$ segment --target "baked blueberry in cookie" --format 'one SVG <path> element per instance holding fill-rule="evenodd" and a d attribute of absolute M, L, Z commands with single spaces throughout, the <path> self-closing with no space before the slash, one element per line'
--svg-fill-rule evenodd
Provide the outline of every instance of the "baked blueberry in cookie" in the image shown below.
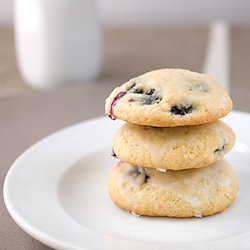
<path fill-rule="evenodd" d="M 109 113 L 110 111 L 109 117 L 113 120 L 117 119 L 114 113 L 114 108 L 117 103 L 119 100 L 120 99 L 128 93 L 134 94 L 134 96 L 127 101 L 130 102 L 136 102 L 136 101 L 142 105 L 151 105 L 155 103 L 160 101 L 162 99 L 156 94 L 156 90 L 154 89 L 150 89 L 146 91 L 145 90 L 141 88 L 137 88 L 136 83 L 134 83 L 134 84 L 124 91 L 119 92 L 112 100 L 109 107 Z"/>
<path fill-rule="evenodd" d="M 113 156 L 114 158 L 118 158 L 117 157 L 113 149 L 112 148 L 111 156 Z"/>
<path fill-rule="evenodd" d="M 144 182 L 146 183 L 148 182 L 150 177 L 145 170 L 145 169 L 139 166 L 134 166 L 132 170 L 129 172 L 129 176 L 133 177 L 134 178 L 138 177 L 139 175 L 143 175 L 144 177 Z"/>
<path fill-rule="evenodd" d="M 207 123 L 217 120 L 227 115 L 232 108 L 232 102 L 229 96 L 223 87 L 217 82 L 208 76 L 203 74 L 180 69 L 163 69 L 152 71 L 132 79 L 114 90 L 106 100 L 105 108 L 105 112 L 112 119 L 120 119 L 134 124 L 143 125 L 148 125 L 158 127 L 166 127 L 192 125 Z"/>
<path fill-rule="evenodd" d="M 143 90 L 141 89 L 139 89 L 135 88 L 132 92 L 131 90 L 132 93 L 137 94 L 143 94 Z"/>
<path fill-rule="evenodd" d="M 167 170 L 166 172 L 161 172 L 151 168 L 142 168 L 141 174 L 137 166 L 124 163 L 119 168 L 114 167 L 109 176 L 108 185 L 109 193 L 115 204 L 126 210 L 140 215 L 155 216 L 186 217 L 200 217 L 213 214 L 225 210 L 234 200 L 239 188 L 239 183 L 235 172 L 226 160 L 223 159 L 211 165 L 203 168 L 191 169 L 180 171 Z M 137 173 L 132 176 L 130 174 L 134 172 Z"/>
<path fill-rule="evenodd" d="M 110 104 L 110 113 L 109 117 L 113 120 L 117 119 L 116 118 L 116 116 L 115 116 L 113 111 L 114 107 L 117 103 L 119 99 L 123 97 L 126 93 L 125 91 L 118 93 L 118 95 L 113 98 Z"/>
<path fill-rule="evenodd" d="M 179 115 L 185 115 L 191 113 L 193 109 L 192 105 L 191 105 L 187 107 L 183 106 L 175 106 L 171 107 L 170 113 L 171 112 L 172 114 Z"/>
<path fill-rule="evenodd" d="M 213 152 L 217 153 L 218 152 L 222 152 L 224 149 L 225 145 L 223 144 L 224 145 L 220 148 L 218 148 Z"/>
<path fill-rule="evenodd" d="M 130 171 L 129 175 L 133 177 L 137 177 L 138 175 L 142 174 L 143 171 L 141 167 L 137 166 L 136 166 L 131 170 L 133 171 Z"/>
<path fill-rule="evenodd" d="M 119 100 L 120 99 L 129 91 L 134 88 L 136 84 L 134 83 L 124 91 L 119 92 L 112 100 L 110 104 L 110 105 L 109 109 L 110 113 L 109 117 L 113 120 L 117 119 L 116 118 L 116 116 L 115 116 L 113 111 L 115 106 Z"/>
<path fill-rule="evenodd" d="M 149 180 L 150 176 L 146 174 L 145 177 L 145 182 L 147 183 Z"/>
<path fill-rule="evenodd" d="M 155 90 L 156 89 L 151 89 L 145 93 L 145 97 L 143 98 L 141 102 L 142 102 L 142 105 L 151 105 L 157 102 L 158 104 L 161 100 L 161 99 L 157 94 Z"/>

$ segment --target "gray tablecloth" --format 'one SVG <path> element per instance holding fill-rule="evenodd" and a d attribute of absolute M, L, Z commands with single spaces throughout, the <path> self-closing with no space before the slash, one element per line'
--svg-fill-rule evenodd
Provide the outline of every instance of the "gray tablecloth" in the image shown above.
<path fill-rule="evenodd" d="M 126 80 L 149 70 L 166 67 L 178 67 L 197 71 L 201 71 L 205 53 L 207 34 L 207 28 L 189 29 L 165 29 L 157 30 L 149 29 L 105 30 L 104 35 L 104 61 L 102 75 L 95 82 L 70 86 L 45 93 L 38 93 L 31 90 L 22 95 L 17 96 L 0 98 L 0 136 L 1 140 L 0 151 L 0 181 L 2 187 L 6 173 L 13 162 L 24 150 L 40 139 L 49 134 L 72 124 L 104 114 L 104 100 L 112 89 Z M 249 78 L 250 52 L 249 48 L 250 40 L 250 28 L 234 28 L 232 34 L 232 58 L 231 91 L 235 110 L 250 111 L 250 89 Z M 40 243 L 25 233 L 11 218 L 5 208 L 1 188 L 0 205 L 0 249 L 16 250 L 21 249 L 41 250 L 50 248 Z M 9 65 L 8 75 L 0 66 L 0 81 L 9 81 L 13 79 L 21 84 L 23 80 L 19 76 L 13 59 L 9 60 L 6 54 L 7 62 L 13 61 L 13 65 Z M 6 66 L 5 61 L 1 64 Z M 17 74 L 14 78 L 12 74 Z"/>

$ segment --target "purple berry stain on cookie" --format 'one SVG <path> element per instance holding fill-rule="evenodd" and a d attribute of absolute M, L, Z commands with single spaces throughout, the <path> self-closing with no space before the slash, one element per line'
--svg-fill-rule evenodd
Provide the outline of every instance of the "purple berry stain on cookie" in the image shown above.
<path fill-rule="evenodd" d="M 119 161 L 112 170 L 113 171 L 117 168 L 121 166 L 121 164 L 122 166 L 124 162 L 123 161 Z"/>
<path fill-rule="evenodd" d="M 113 147 L 112 149 L 111 156 L 115 157 L 113 158 L 118 158 L 115 153 Z"/>
<path fill-rule="evenodd" d="M 183 106 L 173 106 L 170 111 L 171 113 L 177 115 L 181 115 L 183 116 L 192 112 L 193 108 L 192 106 L 187 107 Z"/>
<path fill-rule="evenodd" d="M 119 161 L 116 166 L 117 167 L 122 166 L 120 165 L 124 164 L 124 161 Z"/>
<path fill-rule="evenodd" d="M 125 91 L 120 92 L 114 97 L 110 103 L 109 110 L 110 114 L 109 116 L 112 120 L 116 120 L 116 117 L 114 113 L 114 107 L 117 103 L 119 99 L 120 99 L 130 90 L 137 84 L 133 83 L 132 86 L 131 86 Z"/>
<path fill-rule="evenodd" d="M 142 89 L 136 87 L 136 83 L 134 82 L 127 90 L 120 92 L 111 100 L 109 108 L 110 115 L 109 116 L 112 120 L 116 120 L 116 117 L 114 113 L 114 108 L 117 103 L 119 100 L 120 99 L 129 92 L 130 93 L 132 93 L 136 95 L 143 95 L 141 96 L 143 97 L 136 101 L 140 101 L 142 105 L 150 105 L 156 102 L 162 101 L 161 100 L 161 98 L 156 94 L 156 90 L 153 88 L 154 89 L 150 89 L 146 92 Z M 135 102 L 136 100 L 132 98 L 128 100 L 130 101 L 128 102 Z"/>
<path fill-rule="evenodd" d="M 118 100 L 122 98 L 127 92 L 125 91 L 118 93 L 118 95 L 111 100 L 113 101 L 111 101 L 109 110 L 110 114 L 109 116 L 112 120 L 116 120 L 116 115 L 115 117 L 113 110 L 114 112 L 114 106 L 117 104 Z"/>

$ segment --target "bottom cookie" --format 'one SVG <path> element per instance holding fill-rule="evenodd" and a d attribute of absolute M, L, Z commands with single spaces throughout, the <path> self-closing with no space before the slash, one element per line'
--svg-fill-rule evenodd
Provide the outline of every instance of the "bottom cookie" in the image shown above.
<path fill-rule="evenodd" d="M 125 163 L 121 161 L 111 170 L 108 182 L 109 193 L 115 204 L 126 210 L 140 215 L 155 216 L 182 217 L 199 217 L 213 214 L 224 210 L 234 201 L 239 188 L 239 183 L 237 178 L 233 169 L 226 160 L 223 159 L 209 166 L 201 168 L 176 171 L 168 170 L 165 172 L 160 172 L 152 168 L 145 168 Z"/>

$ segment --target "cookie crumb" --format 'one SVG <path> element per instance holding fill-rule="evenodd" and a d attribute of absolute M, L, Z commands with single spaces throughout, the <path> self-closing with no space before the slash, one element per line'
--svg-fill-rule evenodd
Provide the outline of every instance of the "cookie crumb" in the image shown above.
<path fill-rule="evenodd" d="M 135 213 L 136 212 L 131 212 L 131 213 L 133 216 L 138 218 L 139 216 L 140 218 L 140 215 Z"/>
<path fill-rule="evenodd" d="M 201 215 L 195 215 L 196 218 L 201 218 L 203 216 Z"/>
<path fill-rule="evenodd" d="M 157 171 L 164 172 L 166 172 L 166 169 L 160 168 L 158 168 Z"/>

